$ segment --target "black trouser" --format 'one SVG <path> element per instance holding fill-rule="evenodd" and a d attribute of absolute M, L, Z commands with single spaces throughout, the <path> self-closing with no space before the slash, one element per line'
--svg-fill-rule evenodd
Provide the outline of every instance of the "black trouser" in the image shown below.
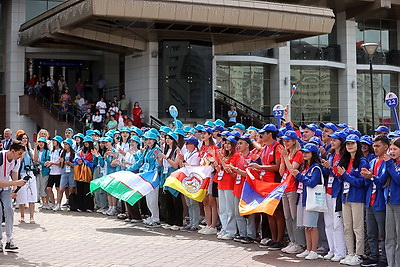
<path fill-rule="evenodd" d="M 269 226 L 268 215 L 264 213 L 261 213 L 261 230 L 262 238 L 271 238 L 271 231 Z"/>
<path fill-rule="evenodd" d="M 137 220 L 141 220 L 141 215 L 139 207 L 139 201 L 133 205 L 133 206 L 128 203 L 127 202 L 127 207 L 128 217 L 131 221 L 133 219 Z"/>
<path fill-rule="evenodd" d="M 179 193 L 177 197 L 174 197 L 167 189 L 166 192 L 165 197 L 166 201 L 166 205 L 167 215 L 166 223 L 170 225 L 183 226 L 183 206 L 181 197 L 181 193 Z"/>
<path fill-rule="evenodd" d="M 77 196 L 78 204 L 78 209 L 82 210 L 83 211 L 92 210 L 93 212 L 94 208 L 94 205 L 93 196 L 90 192 L 90 183 L 78 181 L 76 183 Z"/>

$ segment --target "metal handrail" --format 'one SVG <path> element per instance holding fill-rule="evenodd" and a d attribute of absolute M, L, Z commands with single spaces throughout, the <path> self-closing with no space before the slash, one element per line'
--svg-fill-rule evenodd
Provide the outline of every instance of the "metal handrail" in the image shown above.
<path fill-rule="evenodd" d="M 258 111 L 235 99 L 228 95 L 218 90 L 215 90 L 215 97 L 220 99 L 238 108 L 250 116 L 250 117 L 255 118 L 259 120 L 264 121 L 268 118 L 272 118 L 272 115 L 265 115 Z"/>
<path fill-rule="evenodd" d="M 162 126 L 166 126 L 166 124 L 165 124 L 157 118 L 154 117 L 150 115 L 150 126 L 156 127 L 159 128 Z"/>
<path fill-rule="evenodd" d="M 78 129 L 78 131 L 83 132 L 86 130 L 86 126 L 80 121 L 78 117 L 76 117 L 73 113 L 69 112 L 65 113 L 61 111 L 61 110 L 42 94 L 39 92 L 35 90 L 33 90 L 33 95 L 35 96 L 35 100 L 44 108 L 50 111 L 50 113 L 54 115 L 59 121 L 62 120 L 66 122 L 68 122 L 72 124 L 74 128 Z"/>

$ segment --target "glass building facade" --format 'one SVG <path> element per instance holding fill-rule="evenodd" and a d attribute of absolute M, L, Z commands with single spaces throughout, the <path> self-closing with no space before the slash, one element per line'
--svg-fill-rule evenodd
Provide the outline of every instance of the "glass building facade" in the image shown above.
<path fill-rule="evenodd" d="M 270 68 L 268 64 L 260 64 L 253 62 L 217 62 L 216 73 L 216 89 L 244 104 L 262 113 L 266 114 L 270 114 Z"/>
<path fill-rule="evenodd" d="M 338 70 L 324 67 L 309 66 L 311 67 L 299 66 L 291 66 L 291 84 L 295 84 L 297 88 L 296 92 L 293 97 L 291 102 L 292 108 L 291 106 L 292 121 L 297 124 L 307 123 L 315 123 L 323 121 L 328 121 L 336 123 L 339 121 L 338 83 Z"/>
<path fill-rule="evenodd" d="M 60 4 L 61 3 L 67 1 L 65 0 L 26 0 L 26 20 L 29 20 L 52 8 Z"/>

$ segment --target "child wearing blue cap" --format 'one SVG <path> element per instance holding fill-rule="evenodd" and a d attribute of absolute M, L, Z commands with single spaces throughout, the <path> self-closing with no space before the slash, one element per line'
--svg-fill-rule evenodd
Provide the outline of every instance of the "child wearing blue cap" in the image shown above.
<path fill-rule="evenodd" d="M 46 192 L 46 188 L 49 175 L 50 169 L 43 164 L 50 160 L 50 156 L 51 152 L 48 148 L 46 138 L 42 137 L 39 137 L 36 145 L 35 144 L 33 157 L 34 161 L 38 165 L 41 170 L 41 172 L 36 176 L 37 182 L 38 194 L 42 202 L 39 208 L 44 209 L 50 209 L 47 196 Z"/>
<path fill-rule="evenodd" d="M 98 142 L 98 148 L 93 150 L 93 156 L 94 158 L 93 163 L 95 167 L 94 166 L 93 175 L 93 179 L 97 179 L 102 177 L 105 173 L 105 163 L 104 158 L 106 150 L 104 137 L 101 137 Z M 107 193 L 102 189 L 100 189 L 95 192 L 94 193 L 95 201 L 97 208 L 96 212 L 101 213 L 107 211 L 108 201 L 107 197 Z"/>

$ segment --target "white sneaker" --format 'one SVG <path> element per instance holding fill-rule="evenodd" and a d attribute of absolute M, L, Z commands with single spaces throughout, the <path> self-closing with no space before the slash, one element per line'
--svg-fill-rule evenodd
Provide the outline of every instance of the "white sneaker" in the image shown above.
<path fill-rule="evenodd" d="M 310 251 L 306 250 L 301 253 L 296 255 L 296 257 L 300 258 L 304 258 L 308 256 L 310 253 Z"/>
<path fill-rule="evenodd" d="M 202 234 L 205 229 L 209 227 L 207 226 L 204 227 L 197 231 L 199 234 Z"/>
<path fill-rule="evenodd" d="M 217 233 L 217 229 L 212 227 L 207 227 L 209 228 L 205 228 L 203 232 L 202 230 L 202 234 L 207 235 L 216 235 Z"/>
<path fill-rule="evenodd" d="M 357 255 L 352 255 L 344 264 L 352 266 L 356 266 L 361 264 L 362 262 L 361 258 Z M 343 261 L 339 262 L 342 263 L 342 262 Z"/>
<path fill-rule="evenodd" d="M 152 222 L 151 217 L 147 217 L 147 218 L 143 220 L 144 225 L 145 224 L 148 224 Z"/>
<path fill-rule="evenodd" d="M 264 238 L 260 241 L 260 245 L 265 245 L 272 239 L 268 238 Z"/>
<path fill-rule="evenodd" d="M 105 214 L 109 216 L 113 216 L 117 215 L 117 213 L 116 209 L 112 208 L 114 209 L 112 209 Z"/>
<path fill-rule="evenodd" d="M 111 211 L 112 208 L 110 206 L 108 209 L 103 211 L 102 213 L 103 215 L 107 215 L 107 213 Z"/>
<path fill-rule="evenodd" d="M 180 230 L 180 227 L 176 225 L 174 225 L 170 227 L 170 230 L 176 231 Z"/>
<path fill-rule="evenodd" d="M 318 259 L 318 255 L 317 252 L 313 251 L 308 252 L 310 253 L 304 258 L 307 260 L 313 260 Z"/>
<path fill-rule="evenodd" d="M 53 209 L 53 211 L 60 211 L 61 209 L 61 208 L 60 204 L 57 204 Z"/>
<path fill-rule="evenodd" d="M 347 264 L 347 260 L 348 261 L 354 256 L 352 255 L 348 254 L 350 255 L 346 255 L 346 257 L 340 260 L 339 263 L 342 264 Z"/>
<path fill-rule="evenodd" d="M 161 226 L 163 229 L 170 230 L 172 226 L 168 224 L 162 224 Z"/>
<path fill-rule="evenodd" d="M 334 256 L 334 254 L 330 252 L 327 253 L 329 254 L 327 254 L 323 257 L 325 261 L 326 260 L 331 260 Z"/>
<path fill-rule="evenodd" d="M 294 245 L 294 243 L 290 242 L 289 242 L 289 244 L 285 247 L 281 249 L 281 252 L 286 253 L 288 252 L 286 251 Z"/>
<path fill-rule="evenodd" d="M 303 247 L 299 246 L 301 245 L 293 244 L 292 246 L 287 249 L 286 248 L 286 253 L 291 254 L 296 254 L 300 253 L 304 251 Z"/>
<path fill-rule="evenodd" d="M 54 207 L 54 205 L 52 204 L 47 204 L 49 205 L 45 208 L 48 210 L 52 210 Z"/>
<path fill-rule="evenodd" d="M 343 259 L 345 258 L 341 256 L 336 256 L 336 255 L 330 260 L 334 262 L 339 262 Z"/>

